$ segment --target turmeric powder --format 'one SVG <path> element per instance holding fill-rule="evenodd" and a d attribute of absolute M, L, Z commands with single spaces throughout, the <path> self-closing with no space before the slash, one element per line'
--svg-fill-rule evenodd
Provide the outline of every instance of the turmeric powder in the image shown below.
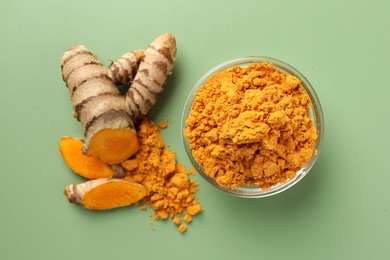
<path fill-rule="evenodd" d="M 181 224 L 181 219 L 177 217 L 175 217 L 173 218 L 173 222 L 176 226 L 180 226 Z"/>
<path fill-rule="evenodd" d="M 185 232 L 184 227 L 178 224 L 181 216 L 189 215 L 193 217 L 203 211 L 203 209 L 195 198 L 195 194 L 198 189 L 198 185 L 195 180 L 188 178 L 192 171 L 187 171 L 181 163 L 176 161 L 176 153 L 166 148 L 159 127 L 151 119 L 143 118 L 137 132 L 140 143 L 140 148 L 134 157 L 126 161 L 121 164 L 128 172 L 124 179 L 130 182 L 135 182 L 140 184 L 146 189 L 146 196 L 142 199 L 147 205 L 154 209 L 154 220 L 172 218 L 175 224 L 179 226 L 179 232 Z M 189 220 L 189 216 L 185 219 Z"/>
<path fill-rule="evenodd" d="M 180 233 L 184 233 L 187 229 L 187 226 L 182 224 L 180 225 L 179 225 L 178 229 Z"/>
<path fill-rule="evenodd" d="M 194 159 L 204 170 L 205 174 L 213 178 L 221 186 L 232 188 L 240 186 L 256 186 L 266 189 L 278 183 L 282 183 L 295 176 L 296 172 L 308 163 L 315 152 L 314 148 L 317 138 L 317 133 L 309 113 L 310 99 L 297 77 L 285 74 L 275 68 L 271 63 L 264 62 L 257 64 L 252 64 L 246 67 L 237 66 L 218 72 L 210 78 L 198 89 L 190 112 L 186 122 L 185 134 Z"/>

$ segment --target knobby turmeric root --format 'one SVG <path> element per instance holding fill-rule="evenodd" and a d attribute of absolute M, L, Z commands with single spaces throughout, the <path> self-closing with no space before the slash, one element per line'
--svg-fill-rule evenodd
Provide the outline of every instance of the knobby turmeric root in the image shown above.
<path fill-rule="evenodd" d="M 155 103 L 163 88 L 165 82 L 169 75 L 171 75 L 174 63 L 176 59 L 176 42 L 175 37 L 171 34 L 163 34 L 154 40 L 145 51 L 142 59 L 139 65 L 137 73 L 134 78 L 133 82 L 126 95 L 126 104 L 133 119 L 137 119 L 146 114 Z"/>
<path fill-rule="evenodd" d="M 144 53 L 144 50 L 135 50 L 137 51 L 127 53 L 123 55 L 119 58 L 111 63 L 107 69 L 108 75 L 112 80 L 114 84 L 131 84 L 137 72 L 139 64 Z"/>
<path fill-rule="evenodd" d="M 72 100 L 74 115 L 81 123 L 84 127 L 85 142 L 83 146 L 83 153 L 87 155 L 95 155 L 105 162 L 111 164 L 119 163 L 127 159 L 139 149 L 139 145 L 135 129 L 131 118 L 127 110 L 124 97 L 120 95 L 119 91 L 108 75 L 107 70 L 87 48 L 81 44 L 65 51 L 61 60 L 62 76 L 69 90 Z"/>
<path fill-rule="evenodd" d="M 66 187 L 64 193 L 70 202 L 92 210 L 104 210 L 126 206 L 137 202 L 143 198 L 146 194 L 146 192 L 143 186 L 139 184 L 130 182 L 120 179 L 115 179 L 101 178 L 93 180 L 80 184 L 72 184 Z"/>

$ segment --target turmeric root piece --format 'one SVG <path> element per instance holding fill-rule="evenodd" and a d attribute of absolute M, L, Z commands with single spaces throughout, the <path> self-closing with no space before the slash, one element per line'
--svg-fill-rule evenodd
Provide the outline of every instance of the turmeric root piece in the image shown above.
<path fill-rule="evenodd" d="M 139 65 L 137 73 L 134 78 L 133 82 L 126 95 L 126 104 L 130 113 L 133 118 L 138 119 L 143 115 L 145 115 L 154 104 L 162 91 L 165 82 L 169 75 L 171 75 L 174 63 L 176 59 L 176 42 L 175 37 L 171 34 L 163 34 L 154 40 L 145 51 L 142 59 Z"/>
<path fill-rule="evenodd" d="M 137 51 L 130 52 L 123 55 L 119 58 L 111 63 L 107 69 L 108 75 L 112 80 L 114 84 L 131 84 L 137 72 L 138 67 L 142 57 L 144 53 L 144 50 L 135 50 Z"/>
<path fill-rule="evenodd" d="M 126 129 L 102 129 L 95 134 L 91 139 L 88 151 L 85 153 L 88 154 L 95 155 L 100 158 L 104 158 L 105 161 L 111 164 L 116 164 L 120 163 L 124 161 L 137 152 L 139 148 L 139 144 L 136 132 Z"/>
<path fill-rule="evenodd" d="M 110 164 L 118 163 L 128 158 L 136 152 L 139 146 L 137 137 L 133 122 L 128 112 L 124 97 L 120 95 L 119 91 L 108 75 L 107 70 L 87 48 L 82 45 L 78 45 L 64 52 L 61 62 L 62 76 L 69 90 L 72 101 L 74 117 L 81 122 L 84 127 L 85 142 L 82 150 L 84 154 L 97 156 L 103 161 Z M 110 141 L 115 141 L 111 145 Z"/>
<path fill-rule="evenodd" d="M 64 193 L 67 198 L 70 202 L 92 210 L 104 210 L 127 206 L 137 202 L 143 198 L 147 194 L 143 186 L 139 184 L 130 182 L 120 179 L 113 179 L 101 178 L 93 180 L 80 184 L 71 184 L 65 188 Z"/>
<path fill-rule="evenodd" d="M 114 170 L 105 163 L 95 156 L 87 156 L 82 153 L 82 147 L 84 143 L 82 140 L 70 137 L 62 137 L 59 143 L 59 149 L 62 156 L 65 162 L 72 171 L 81 176 L 88 179 L 106 178 L 110 177 L 114 175 Z"/>

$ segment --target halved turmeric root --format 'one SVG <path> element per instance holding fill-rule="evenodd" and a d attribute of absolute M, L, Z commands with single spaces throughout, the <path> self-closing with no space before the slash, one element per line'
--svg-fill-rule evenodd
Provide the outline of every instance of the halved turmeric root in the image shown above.
<path fill-rule="evenodd" d="M 126 206 L 130 205 L 139 201 L 146 195 L 146 191 L 142 185 L 130 182 L 120 179 L 115 179 L 101 178 L 78 184 L 71 184 L 65 188 L 64 193 L 70 202 L 92 210 L 103 210 Z"/>
<path fill-rule="evenodd" d="M 62 156 L 65 162 L 72 171 L 81 176 L 88 179 L 106 178 L 110 177 L 114 175 L 114 171 L 109 165 L 105 163 L 95 156 L 87 156 L 82 153 L 82 146 L 85 144 L 82 140 L 70 137 L 62 137 L 59 143 L 59 149 Z"/>

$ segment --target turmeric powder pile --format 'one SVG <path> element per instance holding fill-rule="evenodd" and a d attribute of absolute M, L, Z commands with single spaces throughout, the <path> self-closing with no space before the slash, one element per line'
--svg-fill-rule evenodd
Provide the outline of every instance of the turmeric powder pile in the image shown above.
<path fill-rule="evenodd" d="M 166 148 L 158 126 L 150 119 L 144 118 L 140 124 L 137 134 L 140 142 L 140 148 L 136 155 L 131 159 L 123 162 L 122 165 L 128 172 L 124 179 L 127 181 L 141 184 L 146 189 L 146 195 L 143 200 L 147 205 L 154 209 L 155 214 L 154 219 L 167 219 L 171 217 L 174 223 L 177 225 L 180 232 L 185 232 L 187 228 L 186 224 L 192 221 L 192 217 L 200 213 L 203 209 L 195 198 L 195 194 L 198 189 L 198 184 L 193 180 L 188 177 L 193 171 L 187 171 L 181 163 L 176 161 L 176 153 Z M 184 222 L 180 221 L 182 217 Z"/>
<path fill-rule="evenodd" d="M 257 64 L 252 64 L 246 67 L 235 66 L 217 73 L 208 79 L 197 91 L 192 107 L 186 122 L 185 135 L 189 143 L 189 147 L 196 162 L 203 168 L 206 175 L 213 178 L 221 186 L 232 188 L 240 186 L 257 186 L 265 190 L 278 183 L 282 183 L 295 176 L 296 172 L 308 163 L 316 151 L 315 146 L 317 139 L 317 134 L 309 113 L 310 99 L 297 77 L 285 74 L 277 69 L 270 63 L 264 62 Z"/>

